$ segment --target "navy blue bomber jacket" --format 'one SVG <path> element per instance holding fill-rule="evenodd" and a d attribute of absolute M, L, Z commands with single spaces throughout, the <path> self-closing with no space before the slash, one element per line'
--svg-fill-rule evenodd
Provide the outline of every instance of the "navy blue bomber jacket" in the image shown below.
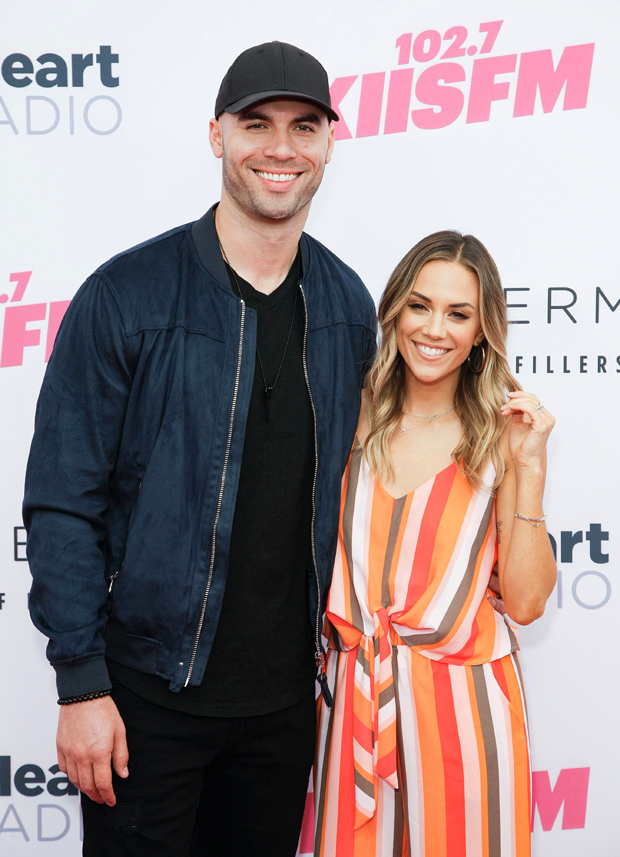
<path fill-rule="evenodd" d="M 63 320 L 40 393 L 26 479 L 24 521 L 28 532 L 27 553 L 33 578 L 29 605 L 34 624 L 49 638 L 48 657 L 55 668 L 59 695 L 65 697 L 110 688 L 105 653 L 121 664 L 168 679 L 172 691 L 201 683 L 217 627 L 225 587 L 229 547 L 255 361 L 256 315 L 232 291 L 219 249 L 211 210 L 197 222 L 179 227 L 117 256 L 98 269 L 78 291 Z M 336 546 L 341 476 L 352 444 L 358 416 L 361 384 L 376 347 L 374 302 L 357 275 L 326 248 L 304 233 L 300 242 L 304 274 L 301 285 L 306 315 L 304 363 L 315 418 L 316 470 L 313 498 L 312 553 L 308 576 L 312 627 L 320 656 L 319 621 L 331 575 Z M 258 643 L 269 658 L 283 629 L 270 627 Z"/>

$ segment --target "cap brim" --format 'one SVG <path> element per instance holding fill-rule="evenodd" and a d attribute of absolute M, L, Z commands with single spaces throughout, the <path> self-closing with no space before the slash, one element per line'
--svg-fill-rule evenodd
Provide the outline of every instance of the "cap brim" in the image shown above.
<path fill-rule="evenodd" d="M 254 93 L 238 100 L 227 106 L 222 112 L 227 112 L 233 114 L 238 113 L 250 106 L 254 104 L 275 98 L 288 98 L 292 100 L 298 100 L 313 104 L 319 107 L 328 117 L 330 121 L 339 121 L 339 116 L 330 106 L 319 100 L 311 98 L 307 94 L 285 90 L 277 90 L 273 91 L 269 91 Z"/>

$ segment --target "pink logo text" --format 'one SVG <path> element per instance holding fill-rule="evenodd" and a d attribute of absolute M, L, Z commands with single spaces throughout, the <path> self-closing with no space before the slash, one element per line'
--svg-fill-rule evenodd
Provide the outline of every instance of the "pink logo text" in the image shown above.
<path fill-rule="evenodd" d="M 9 304 L 5 309 L 0 357 L 0 368 L 23 365 L 24 353 L 25 348 L 41 345 L 43 330 L 41 326 L 29 327 L 33 323 L 48 321 L 45 336 L 45 347 L 44 360 L 48 362 L 60 324 L 70 301 L 66 300 L 48 303 L 20 304 L 31 277 L 33 271 L 10 273 L 9 282 L 16 284 Z M 0 305 L 9 302 L 9 294 L 0 294 Z"/>
<path fill-rule="evenodd" d="M 402 34 L 396 41 L 399 66 L 406 66 L 387 72 L 375 72 L 362 75 L 355 133 L 356 138 L 408 131 L 411 122 L 417 128 L 428 130 L 443 128 L 455 122 L 466 108 L 466 124 L 490 121 L 493 102 L 513 99 L 512 117 L 533 116 L 538 95 L 544 113 L 553 112 L 564 90 L 563 111 L 586 108 L 595 46 L 591 43 L 565 47 L 558 60 L 550 49 L 494 56 L 479 56 L 470 63 L 462 58 L 491 53 L 504 21 L 481 23 L 478 31 L 485 36 L 481 44 L 472 43 L 467 46 L 468 32 L 464 26 L 451 27 L 443 35 L 437 30 L 427 30 L 414 37 L 413 33 Z M 330 89 L 332 105 L 341 117 L 335 127 L 337 140 L 351 139 L 354 116 L 348 107 L 342 114 L 340 105 L 358 79 L 358 74 L 335 79 Z M 469 88 L 460 86 L 469 79 Z M 441 61 L 429 65 L 436 57 Z"/>

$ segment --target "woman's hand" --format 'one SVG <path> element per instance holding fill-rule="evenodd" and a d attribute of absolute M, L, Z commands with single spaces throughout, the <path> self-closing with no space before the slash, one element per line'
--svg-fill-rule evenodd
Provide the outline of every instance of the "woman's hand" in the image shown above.
<path fill-rule="evenodd" d="M 540 402 L 537 396 L 531 393 L 517 391 L 508 393 L 509 401 L 501 408 L 503 415 L 512 417 L 508 437 L 509 447 L 515 467 L 520 471 L 532 467 L 541 467 L 549 435 L 555 424 L 555 419 Z"/>

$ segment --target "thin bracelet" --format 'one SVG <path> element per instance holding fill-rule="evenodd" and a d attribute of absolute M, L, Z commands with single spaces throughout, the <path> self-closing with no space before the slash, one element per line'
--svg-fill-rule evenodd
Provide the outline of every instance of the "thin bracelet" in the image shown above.
<path fill-rule="evenodd" d="M 532 536 L 531 543 L 534 544 L 534 531 L 543 523 L 547 516 L 545 513 L 542 517 L 533 517 L 525 516 L 515 511 L 514 514 L 515 517 L 529 522 L 532 526 Z"/>
<path fill-rule="evenodd" d="M 76 696 L 57 699 L 57 705 L 67 705 L 85 701 L 88 701 L 104 697 L 111 694 L 111 689 Z"/>

